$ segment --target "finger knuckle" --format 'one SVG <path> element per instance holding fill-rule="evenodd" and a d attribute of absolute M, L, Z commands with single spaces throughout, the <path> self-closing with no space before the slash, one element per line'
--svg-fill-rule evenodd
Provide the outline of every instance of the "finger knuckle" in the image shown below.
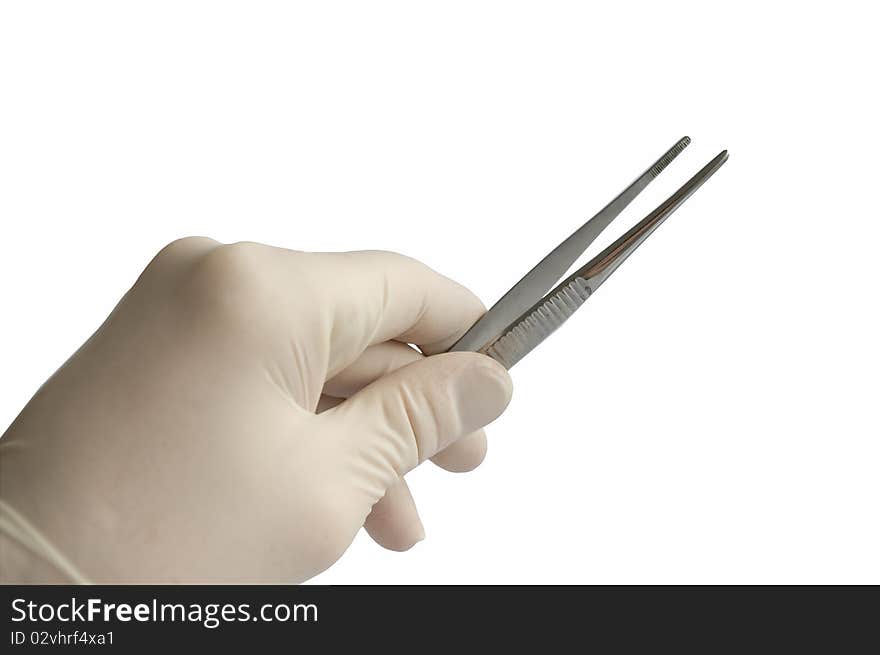
<path fill-rule="evenodd" d="M 164 270 L 173 269 L 197 258 L 203 253 L 217 246 L 217 242 L 207 237 L 189 236 L 171 241 L 159 250 L 148 265 L 148 270 L 160 269 Z"/>
<path fill-rule="evenodd" d="M 192 306 L 213 319 L 251 319 L 259 316 L 266 303 L 269 284 L 265 263 L 261 257 L 260 246 L 249 241 L 218 246 L 205 253 L 191 269 L 184 287 L 184 298 Z"/>
<path fill-rule="evenodd" d="M 157 258 L 161 257 L 176 258 L 189 256 L 217 246 L 218 244 L 215 240 L 208 237 L 198 236 L 186 236 L 174 240 L 170 242 L 159 251 Z"/>

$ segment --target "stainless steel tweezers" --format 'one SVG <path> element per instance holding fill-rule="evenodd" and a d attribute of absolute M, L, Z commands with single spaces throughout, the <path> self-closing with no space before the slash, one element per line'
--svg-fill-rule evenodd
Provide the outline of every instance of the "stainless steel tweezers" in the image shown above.
<path fill-rule="evenodd" d="M 606 206 L 554 249 L 509 291 L 451 347 L 449 351 L 471 351 L 485 353 L 509 369 L 542 342 L 575 312 L 617 268 L 621 263 L 645 241 L 652 232 L 725 163 L 728 157 L 726 149 L 720 153 L 658 207 L 584 266 L 546 293 L 567 271 L 587 248 L 624 208 L 686 148 L 691 138 L 685 137 L 680 140 Z"/>

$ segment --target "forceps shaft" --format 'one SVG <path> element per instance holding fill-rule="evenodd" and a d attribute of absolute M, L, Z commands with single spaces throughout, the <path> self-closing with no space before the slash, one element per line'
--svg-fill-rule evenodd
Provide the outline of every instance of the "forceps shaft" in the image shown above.
<path fill-rule="evenodd" d="M 509 369 L 544 340 L 570 317 L 656 229 L 726 162 L 728 155 L 726 150 L 720 153 L 655 209 L 585 265 L 566 278 L 545 296 L 539 297 L 544 290 L 558 280 L 570 264 L 598 234 L 687 144 L 689 140 L 685 138 L 603 210 L 559 246 L 509 292 L 449 350 L 469 350 L 487 354 Z M 517 308 L 520 313 L 511 318 L 511 308 Z"/>
<path fill-rule="evenodd" d="M 540 297 L 555 285 L 577 259 L 598 236 L 631 202 L 654 179 L 688 146 L 691 140 L 687 135 L 677 142 L 607 205 L 555 248 L 515 285 L 451 347 L 449 351 L 477 351 L 484 347 Z"/>

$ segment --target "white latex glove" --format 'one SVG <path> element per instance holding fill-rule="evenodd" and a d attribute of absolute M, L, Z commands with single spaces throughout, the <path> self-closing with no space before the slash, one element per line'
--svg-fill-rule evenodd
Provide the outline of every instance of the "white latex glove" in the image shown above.
<path fill-rule="evenodd" d="M 443 352 L 485 311 L 469 291 L 412 259 L 386 252 L 323 254 L 301 253 L 249 243 L 221 245 L 207 238 L 190 238 L 174 242 L 158 254 L 99 330 L 37 393 L 0 441 L 0 564 L 4 581 L 185 582 L 294 582 L 308 579 L 336 561 L 363 525 L 380 544 L 403 550 L 423 537 L 420 520 L 402 476 L 428 457 L 450 470 L 468 470 L 481 462 L 487 445 L 481 428 L 501 414 L 511 396 L 511 381 L 505 369 L 483 354 L 457 353 L 424 357 L 406 344 L 415 343 L 426 353 Z"/>

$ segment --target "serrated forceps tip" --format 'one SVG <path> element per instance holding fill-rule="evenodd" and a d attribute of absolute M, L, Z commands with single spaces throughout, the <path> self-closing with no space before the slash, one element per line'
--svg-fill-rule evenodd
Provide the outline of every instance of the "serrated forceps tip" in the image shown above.
<path fill-rule="evenodd" d="M 690 143 L 690 137 L 683 137 L 607 205 L 552 251 L 505 295 L 452 346 L 448 351 L 473 351 L 487 354 L 509 369 L 531 351 L 574 314 L 596 290 L 653 232 L 670 215 L 725 163 L 728 157 L 727 150 L 722 151 L 660 205 L 580 269 L 556 285 L 577 259 L 598 236 L 648 184 L 660 174 Z"/>

